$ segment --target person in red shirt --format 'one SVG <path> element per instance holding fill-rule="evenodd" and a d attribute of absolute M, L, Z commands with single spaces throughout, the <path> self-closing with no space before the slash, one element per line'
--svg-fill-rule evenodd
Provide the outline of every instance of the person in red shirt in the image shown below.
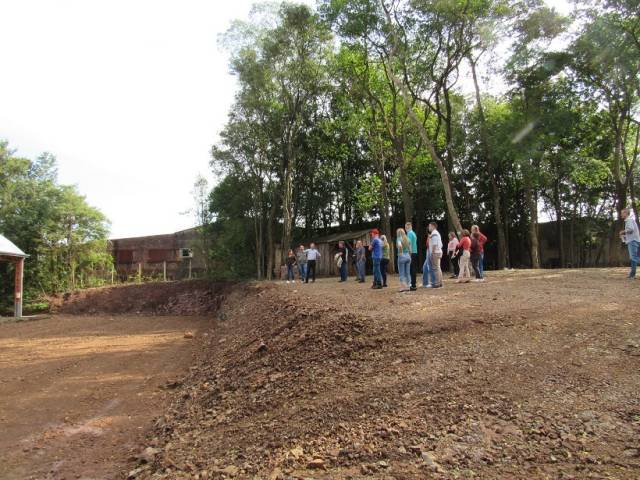
<path fill-rule="evenodd" d="M 479 277 L 478 276 L 479 281 L 484 281 L 484 246 L 488 239 L 485 235 L 480 232 L 478 225 L 473 225 L 471 228 L 471 234 L 474 235 L 477 233 L 480 235 L 477 238 L 479 246 L 480 257 L 478 263 L 478 267 L 479 269 L 478 273 Z"/>
<path fill-rule="evenodd" d="M 461 233 L 462 237 L 460 241 L 458 246 L 462 251 L 460 258 L 460 271 L 456 283 L 469 283 L 471 279 L 470 266 L 469 268 L 470 261 L 470 257 L 471 243 L 470 234 L 469 230 L 465 229 Z"/>

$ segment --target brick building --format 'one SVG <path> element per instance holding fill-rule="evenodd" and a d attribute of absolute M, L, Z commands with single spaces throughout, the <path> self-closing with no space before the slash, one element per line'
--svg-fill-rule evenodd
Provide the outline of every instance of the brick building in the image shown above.
<path fill-rule="evenodd" d="M 169 234 L 115 239 L 110 240 L 109 248 L 114 260 L 115 269 L 120 280 L 125 280 L 140 274 L 144 277 L 162 278 L 166 276 L 166 280 L 175 280 L 201 276 L 205 273 L 206 265 L 201 245 L 201 238 L 198 228 L 189 229 Z"/>

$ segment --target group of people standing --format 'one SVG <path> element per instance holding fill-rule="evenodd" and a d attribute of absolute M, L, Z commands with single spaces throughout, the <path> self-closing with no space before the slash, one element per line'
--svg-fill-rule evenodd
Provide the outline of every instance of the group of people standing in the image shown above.
<path fill-rule="evenodd" d="M 339 241 L 334 258 L 340 274 L 340 282 L 346 282 L 348 277 L 348 265 L 351 249 L 354 253 L 356 280 L 360 283 L 366 283 L 367 249 L 370 253 L 373 265 L 373 289 L 387 288 L 387 272 L 391 256 L 391 244 L 385 235 L 381 235 L 377 228 L 370 231 L 371 240 L 368 249 L 360 239 L 351 248 L 343 241 Z M 471 282 L 471 266 L 475 273 L 476 281 L 484 281 L 484 246 L 488 238 L 481 233 L 478 225 L 473 225 L 471 231 L 464 229 L 459 240 L 455 232 L 450 232 L 446 253 L 449 258 L 452 270 L 452 278 L 457 278 L 457 282 Z M 411 222 L 407 222 L 403 228 L 398 228 L 396 232 L 395 246 L 397 250 L 397 264 L 400 281 L 400 292 L 417 290 L 416 280 L 418 268 L 418 239 Z M 437 222 L 431 222 L 428 227 L 429 233 L 426 239 L 426 257 L 423 266 L 422 288 L 443 288 L 443 274 L 441 268 L 444 246 L 441 236 L 437 229 Z M 307 250 L 302 244 L 296 251 L 290 249 L 286 260 L 287 272 L 287 283 L 295 281 L 295 271 L 296 265 L 302 282 L 315 282 L 317 260 L 321 255 L 313 242 Z"/>

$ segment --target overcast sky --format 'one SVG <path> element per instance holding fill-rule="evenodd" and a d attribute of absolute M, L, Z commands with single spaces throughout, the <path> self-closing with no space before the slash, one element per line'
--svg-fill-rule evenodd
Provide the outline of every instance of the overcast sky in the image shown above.
<path fill-rule="evenodd" d="M 60 182 L 76 185 L 89 202 L 103 211 L 112 221 L 112 238 L 173 232 L 193 225 L 192 216 L 181 214 L 191 208 L 191 189 L 197 175 L 202 173 L 212 181 L 209 166 L 209 151 L 225 121 L 234 93 L 234 79 L 229 74 L 226 54 L 218 47 L 217 36 L 226 30 L 233 19 L 246 17 L 255 0 L 0 0 L 0 36 L 2 71 L 0 78 L 0 139 L 8 140 L 18 154 L 33 158 L 46 150 L 58 157 Z M 548 3 L 566 7 L 565 1 Z"/>

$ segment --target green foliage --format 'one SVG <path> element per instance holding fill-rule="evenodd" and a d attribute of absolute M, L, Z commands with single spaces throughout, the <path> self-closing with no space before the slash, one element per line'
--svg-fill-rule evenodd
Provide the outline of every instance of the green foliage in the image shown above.
<path fill-rule="evenodd" d="M 111 270 L 112 260 L 107 251 L 108 220 L 100 211 L 88 205 L 85 198 L 78 193 L 75 187 L 58 184 L 55 158 L 47 153 L 34 160 L 15 157 L 6 142 L 0 142 L 0 231 L 30 256 L 25 263 L 25 286 L 27 296 L 56 292 L 81 286 L 92 286 L 100 282 L 97 273 Z M 5 263 L 0 265 L 4 298 L 12 287 L 11 267 Z"/>

